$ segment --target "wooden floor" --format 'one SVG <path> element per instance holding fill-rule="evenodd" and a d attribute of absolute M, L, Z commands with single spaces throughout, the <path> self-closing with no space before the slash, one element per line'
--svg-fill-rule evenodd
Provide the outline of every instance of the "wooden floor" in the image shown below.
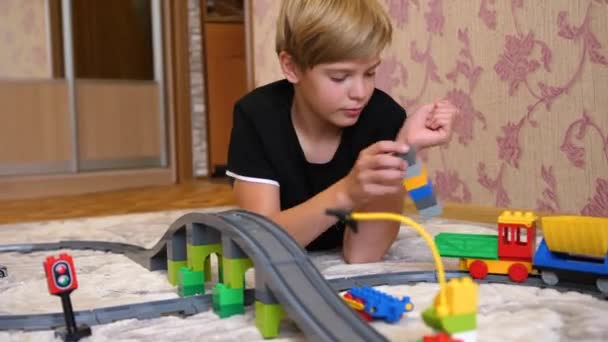
<path fill-rule="evenodd" d="M 113 215 L 178 209 L 201 208 L 235 205 L 235 201 L 229 183 L 224 179 L 202 179 L 188 183 L 176 185 L 82 195 L 30 200 L 0 201 L 0 224 L 74 218 Z M 478 207 L 468 205 L 446 204 L 443 217 L 488 223 L 495 223 L 501 209 Z M 415 213 L 415 208 L 410 204 L 406 204 L 405 213 Z"/>
<path fill-rule="evenodd" d="M 163 186 L 72 196 L 59 197 L 31 200 L 0 201 L 0 224 L 7 223 L 100 216 L 179 209 L 216 207 L 236 204 L 229 183 L 225 180 L 205 179 L 183 184 L 168 186 Z"/>

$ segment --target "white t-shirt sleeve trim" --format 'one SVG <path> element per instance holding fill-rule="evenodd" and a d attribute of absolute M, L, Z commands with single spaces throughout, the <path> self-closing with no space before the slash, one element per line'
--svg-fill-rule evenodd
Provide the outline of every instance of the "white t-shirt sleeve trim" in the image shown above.
<path fill-rule="evenodd" d="M 280 187 L 280 185 L 277 181 L 268 179 L 251 177 L 239 175 L 228 170 L 224 173 L 228 176 L 239 180 L 257 183 L 260 183 L 274 185 Z"/>

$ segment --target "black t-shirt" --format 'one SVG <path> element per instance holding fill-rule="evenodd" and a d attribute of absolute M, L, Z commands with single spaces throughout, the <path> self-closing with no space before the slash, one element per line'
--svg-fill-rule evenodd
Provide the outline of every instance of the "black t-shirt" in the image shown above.
<path fill-rule="evenodd" d="M 291 109 L 294 92 L 293 85 L 286 80 L 281 80 L 255 89 L 238 101 L 235 106 L 228 156 L 227 175 L 240 180 L 265 183 L 280 186 L 280 196 L 281 210 L 288 209 L 306 201 L 347 175 L 357 159 L 360 151 L 379 140 L 394 140 L 406 117 L 405 110 L 388 95 L 376 88 L 370 100 L 363 110 L 356 124 L 344 129 L 340 143 L 333 158 L 329 162 L 322 164 L 314 164 L 307 161 L 299 142 L 291 120 Z M 338 224 L 330 228 L 307 246 L 307 250 L 315 250 L 333 248 L 341 245 L 343 239 L 344 227 Z"/>

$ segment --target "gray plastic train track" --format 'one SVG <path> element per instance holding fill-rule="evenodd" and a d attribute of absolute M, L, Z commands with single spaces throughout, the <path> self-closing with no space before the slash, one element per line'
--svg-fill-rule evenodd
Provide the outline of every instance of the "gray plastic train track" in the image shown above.
<path fill-rule="evenodd" d="M 307 337 L 314 340 L 349 341 L 386 341 L 385 337 L 364 321 L 337 296 L 336 292 L 355 286 L 391 285 L 424 282 L 436 282 L 435 272 L 407 272 L 370 275 L 327 280 L 319 272 L 303 249 L 280 227 L 261 216 L 240 210 L 233 210 L 214 214 L 191 213 L 183 216 L 174 222 L 157 244 L 150 249 L 122 243 L 91 241 L 64 241 L 53 243 L 0 245 L 0 253 L 13 252 L 25 253 L 63 249 L 81 249 L 121 253 L 151 270 L 167 269 L 167 243 L 188 224 L 201 224 L 216 229 L 229 236 L 244 250 L 254 263 L 257 273 L 263 274 L 268 286 L 287 312 L 289 317 L 295 321 Z M 199 296 L 76 312 L 76 322 L 91 325 L 101 324 L 129 318 L 152 318 L 170 314 L 187 315 L 209 310 L 211 306 L 211 296 Z M 47 330 L 63 325 L 63 313 L 56 314 L 0 316 L 0 330 L 20 329 L 25 330 Z M 573 290 L 602 297 L 592 285 L 562 283 L 551 287 L 560 291 Z M 490 275 L 481 282 L 513 284 L 506 276 Z M 537 276 L 532 276 L 522 285 L 547 287 Z M 466 272 L 446 272 L 446 278 L 462 277 Z M 246 304 L 253 302 L 252 290 L 246 290 Z"/>
<path fill-rule="evenodd" d="M 145 319 L 156 318 L 170 315 L 179 316 L 187 316 L 211 310 L 212 306 L 212 300 L 211 295 L 200 295 L 188 297 L 95 309 L 75 312 L 77 322 L 91 326 L 95 325 L 104 324 L 126 319 Z M 362 286 L 401 285 L 426 282 L 433 283 L 437 281 L 435 272 L 429 271 L 419 271 L 415 272 L 404 272 L 358 276 L 342 278 L 337 278 L 326 280 L 335 292 L 348 290 L 353 287 Z M 22 330 L 29 331 L 54 329 L 65 325 L 63 312 L 46 314 L 8 315 L 0 315 L 0 330 Z M 486 283 L 513 284 L 507 276 L 499 275 L 490 275 L 485 279 L 477 282 Z M 534 276 L 521 285 L 528 286 L 543 287 L 542 281 L 538 277 Z M 245 305 L 251 305 L 253 301 L 254 289 L 245 289 Z M 454 271 L 447 271 L 446 278 L 459 278 L 467 274 L 466 272 Z M 572 290 L 567 287 L 551 287 L 564 292 Z M 577 291 L 586 292 L 594 287 L 590 286 L 586 289 L 578 287 Z M 598 296 L 597 291 L 588 294 Z"/>

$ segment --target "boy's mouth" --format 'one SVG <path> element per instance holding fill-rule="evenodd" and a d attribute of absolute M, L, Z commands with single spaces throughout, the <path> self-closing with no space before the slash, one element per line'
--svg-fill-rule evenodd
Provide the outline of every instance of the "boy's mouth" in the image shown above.
<path fill-rule="evenodd" d="M 349 117 L 357 117 L 361 113 L 362 109 L 361 107 L 357 108 L 347 108 L 343 109 L 343 112 Z"/>

